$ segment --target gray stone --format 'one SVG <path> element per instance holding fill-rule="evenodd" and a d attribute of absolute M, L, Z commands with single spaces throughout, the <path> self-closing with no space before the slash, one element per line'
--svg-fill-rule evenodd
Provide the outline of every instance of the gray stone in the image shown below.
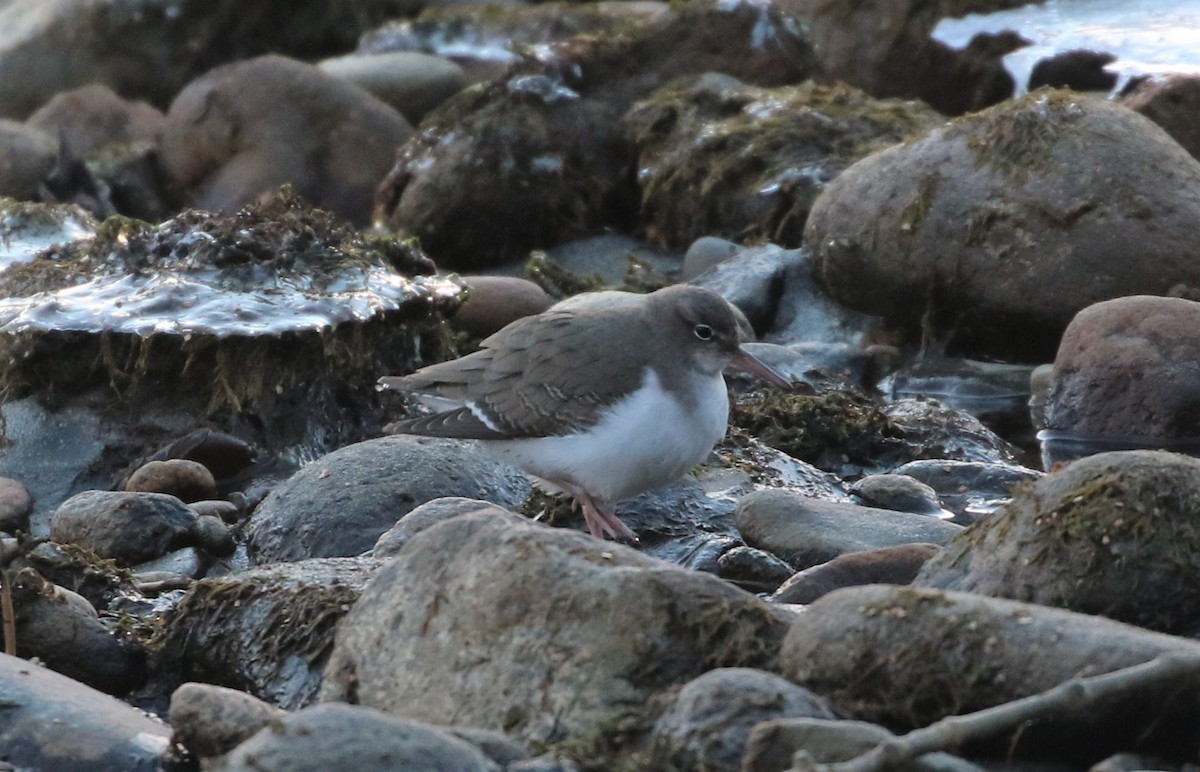
<path fill-rule="evenodd" d="M 868 475 L 856 481 L 850 488 L 851 493 L 856 495 L 862 504 L 869 506 L 923 515 L 942 516 L 944 512 L 936 493 L 931 486 L 902 474 L 887 473 Z"/>
<path fill-rule="evenodd" d="M 443 497 L 426 502 L 415 508 L 401 518 L 394 526 L 379 537 L 370 554 L 377 559 L 396 555 L 414 535 L 438 523 L 466 513 L 483 511 L 495 513 L 507 513 L 505 509 L 489 502 L 461 497 Z"/>
<path fill-rule="evenodd" d="M 168 720 L 173 730 L 171 743 L 181 745 L 197 758 L 208 758 L 224 754 L 252 736 L 269 723 L 288 715 L 286 711 L 241 691 L 215 685 L 189 682 L 181 685 L 172 693 L 168 713 Z"/>
<path fill-rule="evenodd" d="M 724 261 L 731 258 L 743 248 L 740 244 L 722 238 L 710 236 L 704 236 L 693 241 L 684 254 L 680 275 L 681 281 L 688 282 L 720 264 Z"/>
<path fill-rule="evenodd" d="M 56 542 L 83 547 L 125 566 L 133 565 L 162 556 L 171 550 L 186 545 L 191 538 L 191 528 L 197 516 L 176 497 L 165 494 L 104 491 L 85 491 L 72 497 L 60 505 L 51 519 L 50 537 Z"/>
<path fill-rule="evenodd" d="M 127 704 L 64 676 L 16 657 L 0 654 L 0 692 L 4 695 L 5 709 L 0 711 L 0 745 L 4 750 L 4 760 L 20 769 L 54 770 L 58 772 L 153 772 L 159 769 L 159 756 L 168 748 L 170 728 Z"/>
<path fill-rule="evenodd" d="M 336 703 L 327 703 L 304 709 L 271 723 L 209 767 L 215 772 L 326 772 L 337 768 L 360 772 L 393 772 L 404 769 L 423 770 L 430 772 L 499 772 L 501 767 L 469 743 L 438 727 L 396 717 L 373 709 Z"/>
<path fill-rule="evenodd" d="M 784 618 L 762 601 L 710 575 L 684 570 L 624 547 L 575 532 L 541 526 L 517 516 L 473 513 L 456 517 L 417 534 L 399 555 L 386 564 L 341 624 L 321 692 L 322 699 L 349 699 L 417 720 L 500 729 L 530 743 L 551 744 L 578 741 L 571 754 L 603 753 L 612 732 L 647 730 L 656 718 L 649 698 L 717 666 L 772 667 Z"/>
<path fill-rule="evenodd" d="M 651 763 L 654 769 L 673 772 L 690 772 L 694 770 L 738 770 L 751 729 L 761 721 L 788 716 L 805 716 L 830 719 L 834 717 L 829 708 L 819 697 L 775 674 L 744 668 L 721 668 L 705 673 L 684 686 L 675 701 L 657 721 L 651 740 Z"/>
<path fill-rule="evenodd" d="M 401 113 L 413 125 L 418 124 L 424 115 L 469 84 L 462 67 L 447 58 L 415 51 L 394 51 L 380 54 L 355 54 L 322 60 L 317 66 L 326 73 L 351 82 L 369 92 Z"/>
<path fill-rule="evenodd" d="M 793 575 L 774 592 L 770 600 L 778 603 L 807 604 L 836 589 L 843 587 L 870 584 L 909 584 L 915 579 L 924 564 L 937 553 L 939 547 L 933 544 L 913 543 L 843 554 L 829 561 L 803 570 Z"/>
<path fill-rule="evenodd" d="M 362 589 L 382 564 L 381 560 L 361 558 L 325 558 L 267 566 L 207 578 L 193 584 L 168 617 L 163 642 L 165 660 L 178 663 L 186 678 L 234 686 L 280 707 L 294 710 L 315 700 L 333 639 L 334 628 L 358 598 Z"/>
<path fill-rule="evenodd" d="M 774 554 L 800 570 L 831 560 L 846 553 L 919 542 L 944 544 L 963 529 L 959 526 L 931 517 L 810 498 L 788 491 L 768 489 L 749 494 L 739 501 L 734 514 L 738 527 L 747 544 Z"/>
<path fill-rule="evenodd" d="M 829 764 L 850 760 L 893 738 L 893 734 L 883 727 L 867 722 L 847 720 L 828 720 L 820 718 L 790 717 L 768 720 L 756 725 L 750 735 L 740 772 L 774 772 L 791 768 L 794 754 L 803 750 L 814 762 Z M 982 772 L 982 768 L 946 753 L 924 754 L 913 762 L 888 767 L 890 772 Z"/>
<path fill-rule="evenodd" d="M 392 436 L 349 445 L 310 463 L 270 493 L 251 518 L 247 530 L 250 555 L 255 563 L 362 554 L 372 549 L 379 537 L 415 507 L 437 498 L 456 496 L 484 499 L 504 507 L 515 507 L 524 500 L 532 486 L 518 469 L 501 463 L 474 442 L 406 436 Z"/>

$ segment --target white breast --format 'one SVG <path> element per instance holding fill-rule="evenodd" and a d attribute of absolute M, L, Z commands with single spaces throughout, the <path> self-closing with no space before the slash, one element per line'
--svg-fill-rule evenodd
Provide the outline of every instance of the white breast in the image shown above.
<path fill-rule="evenodd" d="M 572 481 L 600 500 L 616 501 L 674 481 L 705 459 L 725 432 L 728 419 L 728 398 L 723 376 L 717 374 L 698 382 L 692 409 L 664 391 L 655 372 L 648 368 L 642 384 L 637 391 L 611 408 L 598 423 L 585 433 L 560 437 L 483 442 L 489 449 L 532 475 L 550 483 Z"/>

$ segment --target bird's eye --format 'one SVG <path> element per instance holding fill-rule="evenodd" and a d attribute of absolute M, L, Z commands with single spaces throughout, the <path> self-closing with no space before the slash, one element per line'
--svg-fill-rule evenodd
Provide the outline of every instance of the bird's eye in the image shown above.
<path fill-rule="evenodd" d="M 697 338 L 701 340 L 711 340 L 714 336 L 714 332 L 711 326 L 704 324 L 697 324 L 694 328 L 694 332 Z"/>

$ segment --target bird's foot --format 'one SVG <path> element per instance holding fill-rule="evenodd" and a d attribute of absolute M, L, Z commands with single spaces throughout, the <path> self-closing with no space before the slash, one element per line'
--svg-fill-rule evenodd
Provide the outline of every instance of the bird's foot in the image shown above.
<path fill-rule="evenodd" d="M 635 544 L 640 543 L 637 535 L 622 522 L 615 514 L 603 507 L 597 506 L 589 497 L 577 498 L 582 510 L 589 532 L 593 536 L 599 539 L 604 539 L 606 535 L 614 540 Z"/>

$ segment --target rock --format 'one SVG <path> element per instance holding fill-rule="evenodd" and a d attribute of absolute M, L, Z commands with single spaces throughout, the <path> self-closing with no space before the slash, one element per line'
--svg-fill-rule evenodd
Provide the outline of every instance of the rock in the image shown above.
<path fill-rule="evenodd" d="M 143 492 L 162 493 L 172 495 L 187 503 L 215 498 L 217 494 L 215 479 L 212 474 L 202 463 L 181 459 L 173 459 L 166 461 L 151 461 L 138 468 L 124 484 L 124 490 L 131 492 Z"/>
<path fill-rule="evenodd" d="M 382 562 L 369 558 L 325 558 L 251 569 L 195 582 L 167 618 L 164 640 L 165 661 L 178 663 L 182 679 L 219 683 L 242 689 L 259 698 L 288 709 L 296 709 L 315 699 L 329 653 L 335 626 L 357 600 L 363 587 L 379 568 Z"/>
<path fill-rule="evenodd" d="M 158 756 L 168 748 L 170 729 L 144 712 L 71 679 L 16 657 L 0 653 L 0 692 L 5 695 L 6 708 L 0 712 L 0 747 L 4 748 L 5 761 L 18 769 L 38 769 L 59 772 L 153 772 L 160 769 Z M 69 728 L 69 731 L 52 731 L 54 727 Z"/>
<path fill-rule="evenodd" d="M 1200 246 L 1200 164 L 1158 127 L 1126 107 L 1072 92 L 1041 91 L 960 119 L 917 139 L 875 154 L 850 167 L 826 187 L 810 212 L 805 238 L 813 250 L 817 275 L 832 298 L 862 312 L 886 317 L 914 333 L 922 328 L 959 353 L 1045 362 L 1074 313 L 1094 302 L 1127 294 L 1164 294 L 1176 284 L 1200 285 L 1200 266 L 1191 257 Z M 1145 259 L 1127 260 L 1129 254 L 1146 255 Z"/>
<path fill-rule="evenodd" d="M 221 558 L 228 557 L 234 554 L 237 544 L 232 532 L 219 517 L 208 515 L 201 515 L 192 523 L 191 534 L 197 545 L 206 552 L 213 556 Z"/>
<path fill-rule="evenodd" d="M 769 719 L 754 726 L 746 745 L 746 752 L 740 768 L 740 772 L 777 772 L 791 767 L 794 753 L 804 750 L 814 762 L 830 764 L 847 761 L 872 750 L 896 736 L 883 727 L 861 721 L 799 717 Z M 983 768 L 941 752 L 923 755 L 914 762 L 888 765 L 889 772 L 982 772 Z"/>
<path fill-rule="evenodd" d="M 936 493 L 932 487 L 911 477 L 901 474 L 892 473 L 868 475 L 854 482 L 849 490 L 856 497 L 857 503 L 867 506 L 938 517 L 942 516 L 944 512 Z"/>
<path fill-rule="evenodd" d="M 733 256 L 695 279 L 691 283 L 713 290 L 742 310 L 758 335 L 776 342 L 798 340 L 832 342 L 856 342 L 870 323 L 867 318 L 837 306 L 815 286 L 812 276 L 812 260 L 807 250 L 795 249 L 785 250 L 771 244 L 741 249 Z"/>
<path fill-rule="evenodd" d="M 920 398 L 909 398 L 892 401 L 884 407 L 884 413 L 892 422 L 908 447 L 910 458 L 929 458 L 990 463 L 1013 462 L 1019 455 L 1019 451 L 973 416 L 965 411 L 944 406 L 936 401 Z"/>
<path fill-rule="evenodd" d="M 28 532 L 31 512 L 33 508 L 33 498 L 27 489 L 18 481 L 5 477 L 0 477 L 0 531 L 11 533 L 21 531 Z"/>
<path fill-rule="evenodd" d="M 417 125 L 428 112 L 468 85 L 469 81 L 462 67 L 447 58 L 414 51 L 398 51 L 371 55 L 355 54 L 322 60 L 317 66 L 324 72 L 352 83 L 369 92 L 398 111 L 413 125 Z"/>
<path fill-rule="evenodd" d="M 916 578 L 921 567 L 940 550 L 936 544 L 913 543 L 856 552 L 849 552 L 794 574 L 777 589 L 771 597 L 775 603 L 808 604 L 831 591 L 844 587 L 872 584 L 909 584 Z"/>
<path fill-rule="evenodd" d="M 550 753 L 524 761 L 517 762 L 507 767 L 505 772 L 580 772 L 580 767 L 573 760 L 556 754 Z"/>
<path fill-rule="evenodd" d="M 866 2 L 842 2 L 838 0 L 785 0 L 782 8 L 806 26 L 815 40 L 822 41 L 818 49 L 821 65 L 832 79 L 843 81 L 878 97 L 919 98 L 945 114 L 958 114 L 978 110 L 1013 96 L 1015 83 L 1004 67 L 1001 57 L 1026 43 L 1017 34 L 980 35 L 962 50 L 955 50 L 930 37 L 935 25 L 954 7 L 963 12 L 973 10 L 970 3 L 930 5 L 914 1 L 870 0 Z M 993 8 L 1020 4 L 1019 0 L 1000 0 L 989 6 Z"/>
<path fill-rule="evenodd" d="M 1097 454 L 1074 462 L 1021 490 L 994 516 L 968 528 L 925 565 L 916 581 L 918 586 L 957 590 L 1054 606 L 1100 615 L 1150 629 L 1189 635 L 1200 632 L 1200 590 L 1192 580 L 1200 566 L 1200 533 L 1196 532 L 1194 513 L 1200 504 L 1200 459 L 1158 451 L 1130 451 Z"/>
<path fill-rule="evenodd" d="M 201 517 L 211 516 L 216 517 L 227 523 L 233 523 L 240 519 L 243 513 L 240 507 L 232 501 L 220 500 L 193 501 L 188 506 Z"/>
<path fill-rule="evenodd" d="M 955 513 L 955 523 L 967 524 L 994 511 L 1002 503 L 1010 498 L 1015 487 L 1021 484 L 1035 481 L 1042 476 L 1041 472 L 1011 463 L 961 461 L 936 459 L 911 461 L 897 468 L 894 472 L 914 478 L 931 486 L 946 509 Z"/>
<path fill-rule="evenodd" d="M 1117 84 L 1118 77 L 1115 73 L 1104 70 L 1105 66 L 1116 61 L 1117 57 L 1113 54 L 1085 49 L 1076 49 L 1057 53 L 1050 57 L 1043 58 L 1035 63 L 1030 74 L 1027 90 L 1032 91 L 1045 87 L 1071 89 L 1077 91 L 1100 91 L 1102 96 L 1107 96 Z"/>
<path fill-rule="evenodd" d="M 23 200 L 37 200 L 40 185 L 54 168 L 58 154 L 58 146 L 53 137 L 37 129 L 9 120 L 0 118 L 0 195 Z"/>
<path fill-rule="evenodd" d="M 794 82 L 816 73 L 814 54 L 801 30 L 772 6 L 727 5 L 706 2 L 687 6 L 634 26 L 626 35 L 576 37 L 559 45 L 545 59 L 528 58 L 492 82 L 463 91 L 425 118 L 421 132 L 403 147 L 376 200 L 376 219 L 394 229 L 413 233 L 443 267 L 471 271 L 525 257 L 530 251 L 591 234 L 605 226 L 629 222 L 637 206 L 633 177 L 634 149 L 621 132 L 620 118 L 631 104 L 674 77 L 717 70 L 762 86 Z M 757 34 L 767 36 L 771 45 L 754 45 Z"/>
<path fill-rule="evenodd" d="M 722 553 L 717 560 L 717 574 L 722 578 L 752 592 L 772 592 L 793 575 L 794 570 L 789 564 L 769 553 L 750 547 L 739 545 Z"/>
<path fill-rule="evenodd" d="M 255 449 L 242 438 L 207 428 L 200 428 L 180 437 L 153 453 L 146 461 L 161 461 L 173 459 L 182 459 L 203 464 L 217 481 L 234 477 L 247 471 L 255 461 Z"/>
<path fill-rule="evenodd" d="M 349 445 L 310 463 L 270 493 L 251 518 L 247 529 L 249 553 L 255 563 L 355 555 L 371 550 L 380 535 L 418 505 L 445 496 L 479 497 L 507 508 L 521 504 L 531 487 L 521 471 L 501 463 L 473 442 L 408 436 L 392 436 Z"/>
<path fill-rule="evenodd" d="M 181 685 L 171 695 L 168 720 L 173 730 L 171 741 L 186 748 L 196 758 L 209 758 L 226 753 L 270 723 L 288 715 L 286 711 L 256 698 L 244 692 L 215 685 L 189 682 Z"/>
<path fill-rule="evenodd" d="M 469 513 L 438 524 L 416 535 L 380 572 L 341 625 L 321 693 L 322 699 L 351 699 L 407 718 L 497 729 L 542 747 L 571 743 L 571 756 L 593 758 L 622 753 L 617 737 L 636 738 L 647 732 L 657 715 L 648 703 L 652 696 L 718 666 L 771 668 L 782 621 L 767 604 L 709 575 L 683 570 L 621 546 L 565 530 L 546 528 L 513 515 Z"/>
<path fill-rule="evenodd" d="M 600 289 L 605 285 L 623 285 L 637 287 L 640 278 L 647 278 L 646 289 L 652 290 L 671 282 L 664 277 L 674 275 L 681 265 L 681 257 L 673 252 L 663 250 L 643 240 L 626 235 L 611 232 L 598 235 L 584 236 L 559 243 L 546 250 L 544 258 L 536 253 L 523 265 L 525 273 L 553 293 L 556 288 L 561 289 L 560 295 L 574 296 L 583 291 L 556 281 L 548 269 L 552 265 L 566 274 L 567 281 L 583 285 L 589 289 Z"/>
<path fill-rule="evenodd" d="M 88 549 L 101 557 L 113 559 L 120 565 L 134 565 L 163 555 L 169 551 L 187 544 L 196 515 L 174 496 L 157 493 L 137 493 L 102 491 L 85 491 L 72 497 L 60 505 L 51 519 L 50 537 L 59 543 L 72 544 Z"/>
<path fill-rule="evenodd" d="M 908 730 L 950 715 L 961 715 L 1042 692 L 1076 676 L 1106 673 L 1148 661 L 1160 654 L 1178 652 L 1193 656 L 1200 652 L 1198 642 L 1148 631 L 1095 616 L 971 594 L 877 585 L 837 590 L 816 601 L 793 623 L 781 653 L 785 676 L 861 718 Z M 1125 692 L 1121 698 L 1089 710 L 1057 713 L 1051 720 L 1025 726 L 990 743 L 991 752 L 1018 759 L 1053 748 L 1056 757 L 1084 767 L 1116 749 L 1136 746 L 1149 752 L 1194 737 L 1195 699 L 1190 688 Z M 1039 651 L 1053 652 L 1053 656 L 1030 656 Z"/>
<path fill-rule="evenodd" d="M 400 518 L 394 526 L 379 537 L 371 552 L 372 557 L 383 558 L 396 555 L 413 536 L 427 528 L 454 517 L 471 512 L 486 512 L 494 514 L 506 513 L 507 510 L 485 501 L 460 497 L 443 497 L 428 501 L 414 508 L 407 514 Z"/>
<path fill-rule="evenodd" d="M 1052 432 L 1065 432 L 1085 439 L 1089 436 L 1123 438 L 1158 448 L 1173 440 L 1194 442 L 1200 431 L 1195 405 L 1200 401 L 1200 343 L 1194 333 L 1200 323 L 1200 302 L 1177 298 L 1134 296 L 1097 303 L 1078 312 L 1061 339 L 1045 411 L 1046 428 Z"/>
<path fill-rule="evenodd" d="M 407 720 L 368 708 L 335 703 L 311 706 L 273 722 L 209 767 L 215 772 L 322 772 L 333 769 L 352 769 L 361 772 L 391 772 L 398 769 L 419 769 L 434 772 L 499 772 L 501 768 L 473 746 L 438 727 Z"/>
<path fill-rule="evenodd" d="M 469 276 L 462 279 L 468 291 L 466 300 L 450 320 L 453 327 L 475 337 L 486 337 L 522 317 L 541 313 L 552 305 L 552 300 L 542 288 L 533 282 L 521 278 L 501 276 Z"/>
<path fill-rule="evenodd" d="M 1200 102 L 1200 79 L 1192 74 L 1168 74 L 1142 79 L 1128 92 L 1122 95 L 1118 102 L 1148 118 L 1163 129 L 1194 157 L 1200 157 L 1200 129 L 1189 119 Z"/>
<path fill-rule="evenodd" d="M 523 744 L 498 731 L 465 727 L 439 727 L 454 736 L 466 741 L 480 750 L 487 757 L 506 770 L 512 769 L 512 765 L 530 759 L 531 755 L 527 747 Z"/>
<path fill-rule="evenodd" d="M 943 119 L 931 109 L 916 101 L 880 101 L 843 84 L 827 85 L 810 80 L 797 85 L 758 89 L 726 75 L 711 72 L 669 83 L 633 106 L 624 116 L 626 132 L 638 149 L 638 181 L 641 191 L 641 220 L 652 241 L 680 250 L 702 235 L 714 235 L 746 242 L 768 241 L 787 247 L 799 247 L 810 207 L 822 188 L 855 160 L 940 124 Z"/>
<path fill-rule="evenodd" d="M 809 498 L 788 491 L 768 489 L 754 492 L 740 499 L 734 513 L 736 523 L 747 544 L 774 554 L 798 569 L 803 569 L 829 561 L 843 554 L 884 547 L 923 542 L 944 544 L 963 529 L 959 526 L 926 516 L 865 507 L 857 505 Z"/>
<path fill-rule="evenodd" d="M 39 129 L 52 137 L 62 137 L 71 151 L 82 157 L 106 145 L 144 140 L 155 140 L 162 127 L 164 116 L 159 110 L 144 102 L 132 102 L 124 99 L 103 83 L 93 83 L 68 91 L 60 92 L 39 108 L 27 119 L 26 125 Z"/>
<path fill-rule="evenodd" d="M 126 640 L 117 640 L 100 621 L 94 608 L 82 596 L 46 581 L 32 568 L 23 568 L 12 577 L 12 592 L 16 618 L 17 655 L 27 659 L 36 657 L 49 668 L 102 691 L 114 694 L 125 694 L 140 684 L 145 675 L 144 656 L 140 647 Z"/>
<path fill-rule="evenodd" d="M 651 740 L 650 766 L 655 770 L 687 772 L 694 770 L 738 770 L 750 732 L 758 722 L 789 716 L 803 716 L 832 719 L 833 715 L 819 697 L 775 674 L 744 668 L 720 668 L 706 673 L 686 684 L 656 723 Z"/>
<path fill-rule="evenodd" d="M 685 252 L 680 277 L 681 282 L 689 282 L 740 252 L 743 248 L 740 244 L 714 236 L 702 236 L 691 243 Z"/>
<path fill-rule="evenodd" d="M 132 568 L 139 583 L 146 581 L 142 575 L 165 573 L 178 577 L 186 577 L 190 579 L 199 579 L 205 575 L 212 561 L 206 553 L 195 547 L 188 547 L 170 552 L 158 558 L 140 564 Z M 158 581 L 156 578 L 149 581 Z"/>
<path fill-rule="evenodd" d="M 369 223 L 374 190 L 389 169 L 396 150 L 412 133 L 412 128 L 399 113 L 357 86 L 327 74 L 312 65 L 272 55 L 225 65 L 209 72 L 180 92 L 172 103 L 160 141 L 160 158 L 170 182 L 182 192 L 184 206 L 230 213 L 288 182 L 301 197 L 360 226 Z"/>

